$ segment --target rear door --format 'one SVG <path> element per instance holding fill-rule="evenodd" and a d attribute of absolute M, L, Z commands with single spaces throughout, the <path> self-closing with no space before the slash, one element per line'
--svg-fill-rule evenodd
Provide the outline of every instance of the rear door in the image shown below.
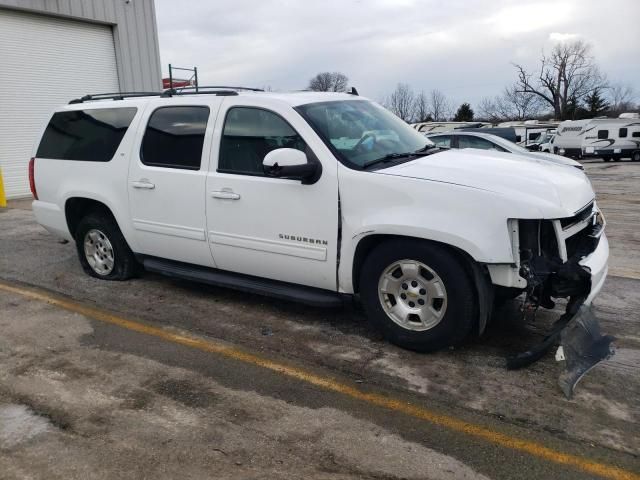
<path fill-rule="evenodd" d="M 171 102 L 158 101 L 148 106 L 140 128 L 144 130 L 135 145 L 129 170 L 128 183 L 130 214 L 139 249 L 137 253 L 206 266 L 215 266 L 206 240 L 205 191 L 208 158 L 215 119 L 221 100 L 212 96 L 206 103 L 199 103 L 193 99 L 171 99 Z"/>
<path fill-rule="evenodd" d="M 289 105 L 268 103 L 254 97 L 249 103 L 246 96 L 226 97 L 219 115 L 214 138 L 210 171 L 207 180 L 207 229 L 212 252 L 218 268 L 230 271 L 332 290 L 336 289 L 336 266 L 338 235 L 338 198 L 337 161 L 307 123 Z M 322 164 L 322 174 L 314 184 L 302 184 L 300 180 L 266 177 L 261 163 L 268 152 L 278 148 L 296 148 L 314 157 Z"/>

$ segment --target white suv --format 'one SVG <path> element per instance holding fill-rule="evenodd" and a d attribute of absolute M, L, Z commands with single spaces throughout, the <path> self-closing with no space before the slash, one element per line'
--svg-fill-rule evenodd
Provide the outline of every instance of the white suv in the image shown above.
<path fill-rule="evenodd" d="M 156 94 L 83 97 L 57 110 L 44 130 L 29 166 L 36 220 L 53 234 L 75 241 L 82 266 L 89 275 L 108 280 L 124 280 L 134 275 L 139 267 L 173 276 L 304 302 L 311 305 L 340 305 L 344 297 L 358 295 L 370 319 L 393 343 L 423 352 L 458 343 L 470 333 L 483 333 L 495 297 L 527 292 L 527 301 L 549 308 L 552 297 L 573 297 L 575 303 L 588 305 L 601 288 L 607 272 L 608 246 L 590 182 L 582 171 L 522 158 L 509 153 L 468 150 L 444 151 L 380 106 L 354 94 L 301 92 L 275 93 L 226 88 Z"/>

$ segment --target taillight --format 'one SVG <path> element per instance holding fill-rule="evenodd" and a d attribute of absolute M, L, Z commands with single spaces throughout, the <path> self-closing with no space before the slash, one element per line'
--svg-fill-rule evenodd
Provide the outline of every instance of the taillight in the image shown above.
<path fill-rule="evenodd" d="M 29 179 L 30 189 L 33 196 L 35 200 L 38 200 L 38 197 L 35 184 L 35 158 L 31 158 L 29 162 L 28 173 L 29 171 Z"/>

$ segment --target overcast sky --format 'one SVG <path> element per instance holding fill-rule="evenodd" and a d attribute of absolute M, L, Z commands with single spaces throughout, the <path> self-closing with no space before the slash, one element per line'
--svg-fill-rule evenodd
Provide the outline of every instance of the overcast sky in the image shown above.
<path fill-rule="evenodd" d="M 342 71 L 363 95 L 378 100 L 393 90 L 398 82 L 409 83 L 415 90 L 438 88 L 458 104 L 464 101 L 476 102 L 483 97 L 497 94 L 516 78 L 511 61 L 536 66 L 542 49 L 564 39 L 581 38 L 592 44 L 596 59 L 611 81 L 631 84 L 640 95 L 640 0 L 564 0 L 548 1 L 526 0 L 305 0 L 234 0 L 192 1 L 156 0 L 156 6 L 163 73 L 167 73 L 167 64 L 198 67 L 201 84 L 225 84 L 264 87 L 286 90 L 305 88 L 310 78 L 319 71 Z"/>

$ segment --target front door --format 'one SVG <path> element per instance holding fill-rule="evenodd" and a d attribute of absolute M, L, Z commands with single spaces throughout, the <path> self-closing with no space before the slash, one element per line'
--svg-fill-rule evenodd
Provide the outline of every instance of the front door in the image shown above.
<path fill-rule="evenodd" d="M 139 249 L 137 253 L 206 266 L 214 266 L 206 238 L 205 192 L 208 157 L 214 120 L 221 101 L 216 99 L 206 105 L 190 104 L 173 100 L 170 107 L 160 101 L 149 106 L 142 121 L 146 128 L 143 138 L 139 140 L 129 170 L 128 182 L 130 213 Z"/>
<path fill-rule="evenodd" d="M 336 269 L 338 214 L 337 162 L 306 122 L 289 106 L 275 107 L 266 105 L 262 107 L 243 105 L 242 97 L 228 97 L 222 105 L 214 137 L 210 171 L 207 178 L 207 226 L 210 245 L 216 265 L 220 269 L 332 290 L 336 290 Z M 322 162 L 322 174 L 315 183 L 306 185 L 297 180 L 265 177 L 261 163 L 267 153 L 278 148 L 295 148 L 306 152 L 307 157 Z"/>

